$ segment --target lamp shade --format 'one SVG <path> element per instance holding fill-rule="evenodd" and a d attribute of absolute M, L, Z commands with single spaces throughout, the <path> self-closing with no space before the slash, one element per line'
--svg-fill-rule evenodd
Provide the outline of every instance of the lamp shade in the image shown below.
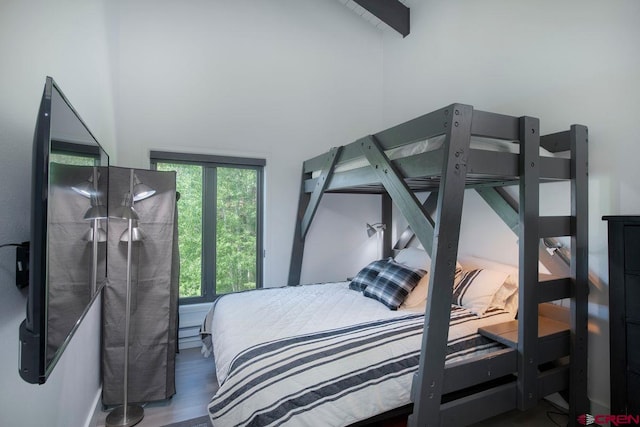
<path fill-rule="evenodd" d="M 90 220 L 107 218 L 108 216 L 107 208 L 104 206 L 99 198 L 96 194 L 91 194 L 90 198 L 91 200 L 91 206 L 86 212 L 84 216 L 84 220 Z"/>
<path fill-rule="evenodd" d="M 86 220 L 103 219 L 108 217 L 108 215 L 106 207 L 102 205 L 98 205 L 100 206 L 93 206 L 88 209 L 84 216 L 85 221 Z"/>
<path fill-rule="evenodd" d="M 136 202 L 148 198 L 152 196 L 156 193 L 156 190 L 141 182 L 138 177 L 134 173 L 133 199 L 133 201 Z"/>
<path fill-rule="evenodd" d="M 83 237 L 83 240 L 90 242 L 94 242 L 95 237 L 97 237 L 97 242 L 106 242 L 107 240 L 107 234 L 105 230 L 101 227 L 99 225 L 94 234 L 94 229 L 93 227 L 88 230 Z"/>
<path fill-rule="evenodd" d="M 71 186 L 72 190 L 81 195 L 87 198 L 97 194 L 97 183 L 99 179 L 100 174 L 96 167 L 94 167 L 93 172 L 88 179 L 77 185 Z"/>
<path fill-rule="evenodd" d="M 368 237 L 372 237 L 374 235 L 378 233 L 378 231 L 381 231 L 386 229 L 386 225 L 383 223 L 377 223 L 371 224 L 367 223 L 366 225 L 366 229 Z"/>
<path fill-rule="evenodd" d="M 130 219 L 134 220 L 138 220 L 139 216 L 133 207 L 133 197 L 131 193 L 127 192 L 124 196 L 121 205 L 112 211 L 110 217 L 128 220 Z"/>
<path fill-rule="evenodd" d="M 132 242 L 139 242 L 144 240 L 144 234 L 140 228 L 139 228 L 137 220 L 132 220 L 131 225 L 132 223 L 131 230 Z M 129 242 L 129 229 L 125 229 L 123 233 L 121 234 L 120 238 L 120 242 Z"/>

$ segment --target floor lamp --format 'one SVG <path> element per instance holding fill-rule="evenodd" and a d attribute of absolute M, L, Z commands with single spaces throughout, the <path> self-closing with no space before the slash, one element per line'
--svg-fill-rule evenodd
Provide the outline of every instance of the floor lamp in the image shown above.
<path fill-rule="evenodd" d="M 137 226 L 139 217 L 133 206 L 135 202 L 152 196 L 156 191 L 141 183 L 136 177 L 133 169 L 131 169 L 129 190 L 124 196 L 121 206 L 116 209 L 112 216 L 114 218 L 128 220 L 128 227 L 119 241 L 125 241 L 127 245 L 126 293 L 125 312 L 124 362 L 123 397 L 123 405 L 116 408 L 110 412 L 106 419 L 106 427 L 113 427 L 133 426 L 141 421 L 144 416 L 144 410 L 140 405 L 128 404 L 128 378 L 130 319 L 131 315 L 131 278 L 132 256 L 132 246 L 135 241 L 141 240 L 141 235 Z"/>

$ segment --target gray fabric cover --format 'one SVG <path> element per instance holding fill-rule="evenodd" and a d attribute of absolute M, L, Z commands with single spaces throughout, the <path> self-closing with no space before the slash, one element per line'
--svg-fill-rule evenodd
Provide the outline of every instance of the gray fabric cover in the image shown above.
<path fill-rule="evenodd" d="M 129 346 L 128 402 L 146 402 L 166 399 L 175 394 L 175 356 L 177 349 L 177 318 L 179 261 L 177 249 L 177 229 L 175 173 L 144 170 L 135 170 L 135 174 L 142 182 L 156 190 L 155 196 L 134 203 L 134 208 L 139 216 L 138 226 L 144 234 L 143 241 L 132 243 L 131 296 L 131 312 Z M 125 316 L 127 256 L 127 243 L 119 241 L 128 226 L 128 221 L 110 218 L 109 225 L 107 272 L 108 278 L 103 297 L 103 356 L 102 360 L 103 388 L 102 403 L 108 406 L 122 404 L 123 398 Z M 129 191 L 130 169 L 110 167 L 109 204 L 110 214 L 121 204 L 123 195 Z"/>

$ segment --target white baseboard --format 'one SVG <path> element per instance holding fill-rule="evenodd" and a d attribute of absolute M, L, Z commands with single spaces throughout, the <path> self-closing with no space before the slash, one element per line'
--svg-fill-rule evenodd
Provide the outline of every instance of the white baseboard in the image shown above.
<path fill-rule="evenodd" d="M 98 422 L 98 415 L 101 411 L 101 404 L 102 384 L 99 388 L 97 393 L 94 399 L 93 411 L 89 414 L 86 421 L 84 425 L 86 427 L 96 427 Z"/>
<path fill-rule="evenodd" d="M 593 400 L 589 399 L 590 405 L 590 415 L 606 415 L 610 414 L 610 410 L 608 406 L 597 402 Z M 553 394 L 545 397 L 545 399 L 549 401 L 555 405 L 566 410 L 570 409 L 569 408 L 568 404 L 564 398 L 558 393 Z"/>
<path fill-rule="evenodd" d="M 178 333 L 178 345 L 179 349 L 185 349 L 189 348 L 200 347 L 202 344 L 199 333 L 200 327 L 206 315 L 211 307 L 211 303 L 204 303 L 202 304 L 181 305 L 179 308 L 180 316 L 180 321 Z"/>
<path fill-rule="evenodd" d="M 191 337 L 181 338 L 179 341 L 179 348 L 180 350 L 190 348 L 198 348 L 202 346 L 202 342 L 199 336 L 199 335 L 195 337 Z"/>
<path fill-rule="evenodd" d="M 195 327 L 199 327 L 202 323 L 206 315 L 211 307 L 211 303 L 205 303 L 201 304 L 180 305 L 179 308 L 180 323 L 179 327 L 181 328 Z"/>
<path fill-rule="evenodd" d="M 554 393 L 552 394 L 547 396 L 543 399 L 547 400 L 552 403 L 558 407 L 568 410 L 569 406 L 565 399 L 558 393 Z"/>

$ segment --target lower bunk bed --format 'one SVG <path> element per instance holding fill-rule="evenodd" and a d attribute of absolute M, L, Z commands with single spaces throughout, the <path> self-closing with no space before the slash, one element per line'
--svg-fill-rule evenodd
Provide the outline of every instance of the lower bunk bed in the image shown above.
<path fill-rule="evenodd" d="M 428 280 L 424 270 L 392 260 L 379 260 L 366 267 L 351 281 L 264 289 L 223 296 L 214 303 L 202 326 L 205 353 L 213 353 L 220 387 L 207 407 L 213 426 L 335 426 L 362 425 L 402 411 L 411 412 L 411 391 L 413 379 L 419 367 Z M 505 324 L 514 319 L 517 308 L 517 288 L 512 275 L 487 269 L 458 270 L 452 307 L 445 366 L 444 408 L 448 400 L 463 399 L 467 392 L 477 393 L 476 386 L 495 378 L 491 385 L 502 382 L 508 390 L 514 385 L 513 373 L 517 372 L 517 356 L 514 349 L 479 333 L 479 329 Z M 456 422 L 457 414 L 441 419 L 464 425 L 464 417 Z M 384 292 L 376 292 L 380 281 L 387 282 Z M 517 407 L 514 398 L 507 408 L 500 408 L 500 412 Z M 392 271 L 394 286 L 389 284 L 387 269 Z"/>

